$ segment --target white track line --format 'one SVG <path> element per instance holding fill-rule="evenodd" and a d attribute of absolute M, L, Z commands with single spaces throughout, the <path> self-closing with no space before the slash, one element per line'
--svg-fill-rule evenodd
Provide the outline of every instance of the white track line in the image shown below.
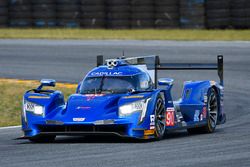
<path fill-rule="evenodd" d="M 16 126 L 12 126 L 4 127 L 0 127 L 0 130 L 9 129 L 20 128 L 22 126 L 20 125 Z"/>

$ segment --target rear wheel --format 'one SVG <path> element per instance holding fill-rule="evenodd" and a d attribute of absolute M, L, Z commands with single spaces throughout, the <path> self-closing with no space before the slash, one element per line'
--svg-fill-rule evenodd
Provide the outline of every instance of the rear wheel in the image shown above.
<path fill-rule="evenodd" d="M 207 117 L 206 115 L 207 120 L 207 124 L 203 127 L 195 128 L 190 128 L 186 130 L 191 134 L 204 133 L 213 133 L 215 130 L 217 124 L 218 114 L 218 100 L 216 91 L 213 88 L 208 91 L 207 112 Z"/>
<path fill-rule="evenodd" d="M 155 108 L 155 133 L 156 139 L 160 140 L 161 139 L 164 137 L 166 125 L 166 120 L 165 105 L 163 100 L 162 97 L 159 96 L 157 99 L 157 100 Z"/>
<path fill-rule="evenodd" d="M 207 119 L 208 119 L 207 124 L 204 128 L 204 129 L 207 133 L 211 133 L 214 132 L 217 124 L 218 114 L 218 100 L 217 95 L 214 89 L 211 89 L 211 91 L 208 98 L 208 104 L 207 111 L 208 109 L 207 116 L 208 116 Z"/>
<path fill-rule="evenodd" d="M 54 142 L 54 141 L 56 137 L 55 135 L 51 135 L 47 136 L 46 134 L 46 136 L 42 135 L 44 136 L 39 136 L 33 137 L 29 139 L 31 142 L 38 143 L 47 143 Z"/>

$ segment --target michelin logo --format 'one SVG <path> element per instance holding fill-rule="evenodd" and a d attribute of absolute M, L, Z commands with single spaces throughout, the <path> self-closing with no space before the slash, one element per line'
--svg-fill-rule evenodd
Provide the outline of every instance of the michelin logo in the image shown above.
<path fill-rule="evenodd" d="M 80 122 L 85 121 L 85 118 L 73 118 L 73 121 L 76 122 Z"/>
<path fill-rule="evenodd" d="M 199 110 L 195 110 L 194 117 L 194 121 L 196 122 L 200 121 L 199 120 L 200 111 Z"/>

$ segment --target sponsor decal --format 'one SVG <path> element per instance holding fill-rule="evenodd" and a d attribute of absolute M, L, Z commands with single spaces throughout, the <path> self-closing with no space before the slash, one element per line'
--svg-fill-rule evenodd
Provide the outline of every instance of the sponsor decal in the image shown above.
<path fill-rule="evenodd" d="M 194 117 L 194 121 L 197 122 L 201 119 L 199 119 L 200 111 L 201 110 L 195 110 Z"/>
<path fill-rule="evenodd" d="M 25 106 L 26 110 L 29 111 L 33 111 L 35 107 L 35 104 L 33 103 L 26 103 Z"/>
<path fill-rule="evenodd" d="M 152 128 L 151 130 L 144 130 L 144 135 L 146 136 L 150 135 L 154 135 L 154 131 L 155 132 Z"/>
<path fill-rule="evenodd" d="M 84 106 L 79 106 L 76 108 L 77 110 L 84 109 L 82 110 L 86 109 L 90 109 L 92 107 Z"/>
<path fill-rule="evenodd" d="M 200 117 L 200 121 L 204 120 L 203 119 L 203 114 L 201 112 Z"/>
<path fill-rule="evenodd" d="M 201 112 L 200 117 L 200 121 L 204 120 L 203 119 L 203 114 Z"/>
<path fill-rule="evenodd" d="M 140 96 L 136 95 L 138 96 L 125 96 L 122 98 L 126 99 L 137 98 L 144 98 L 144 96 Z"/>
<path fill-rule="evenodd" d="M 103 125 L 114 124 L 114 120 L 110 119 L 108 120 L 98 120 L 93 123 L 96 125 Z"/>
<path fill-rule="evenodd" d="M 155 115 L 150 115 L 150 130 L 156 129 L 155 128 Z"/>
<path fill-rule="evenodd" d="M 170 107 L 172 108 L 167 108 L 166 115 L 166 126 L 174 126 L 175 122 L 175 116 L 174 112 L 175 112 L 174 108 Z"/>
<path fill-rule="evenodd" d="M 87 94 L 84 96 L 89 97 L 93 97 L 91 96 L 97 97 L 104 96 L 104 94 Z"/>
<path fill-rule="evenodd" d="M 51 97 L 49 96 L 30 96 L 27 98 L 34 99 L 49 99 Z"/>
<path fill-rule="evenodd" d="M 200 115 L 202 115 L 202 119 L 200 120 L 206 119 L 207 115 L 207 108 L 204 106 L 202 110 L 202 114 Z"/>
<path fill-rule="evenodd" d="M 100 97 L 105 95 L 103 94 L 86 94 L 85 96 L 87 97 L 87 101 L 91 101 L 92 100 L 96 97 Z"/>
<path fill-rule="evenodd" d="M 116 75 L 121 75 L 124 73 L 120 72 L 93 72 L 89 75 L 94 76 L 98 76 L 109 75 L 107 76 L 111 75 L 113 76 Z"/>
<path fill-rule="evenodd" d="M 76 122 L 81 122 L 85 121 L 85 118 L 73 118 L 73 121 Z"/>
<path fill-rule="evenodd" d="M 63 125 L 64 123 L 60 121 L 54 120 L 46 120 L 45 122 L 46 124 L 57 125 Z"/>
<path fill-rule="evenodd" d="M 207 99 L 208 99 L 206 94 L 204 97 L 204 103 L 207 103 Z"/>
<path fill-rule="evenodd" d="M 155 128 L 155 126 L 150 126 L 150 130 L 154 130 Z"/>
<path fill-rule="evenodd" d="M 155 115 L 150 115 L 150 125 L 155 125 Z"/>

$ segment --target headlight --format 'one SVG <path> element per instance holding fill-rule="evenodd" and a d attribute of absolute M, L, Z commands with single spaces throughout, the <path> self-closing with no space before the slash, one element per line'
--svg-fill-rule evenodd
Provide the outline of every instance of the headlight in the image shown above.
<path fill-rule="evenodd" d="M 119 116 L 123 117 L 128 116 L 136 112 L 141 112 L 141 114 L 139 122 L 142 122 L 145 117 L 148 103 L 150 99 L 150 98 L 146 99 L 145 99 L 134 102 L 127 104 L 124 105 L 119 107 Z"/>
<path fill-rule="evenodd" d="M 31 102 L 25 101 L 24 102 L 24 114 L 27 115 L 25 114 L 28 110 L 28 112 L 32 112 L 34 114 L 43 116 L 44 114 L 44 107 Z"/>

